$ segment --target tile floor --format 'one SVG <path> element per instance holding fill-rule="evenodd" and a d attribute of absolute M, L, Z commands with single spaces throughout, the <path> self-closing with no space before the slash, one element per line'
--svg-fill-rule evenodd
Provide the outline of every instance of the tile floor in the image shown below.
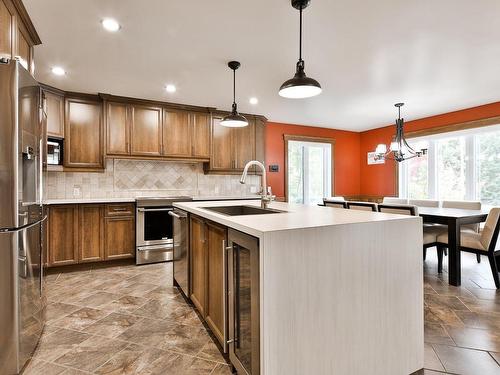
<path fill-rule="evenodd" d="M 196 314 L 172 285 L 172 264 L 164 263 L 137 267 L 128 263 L 107 268 L 91 266 L 67 273 L 53 273 L 48 276 L 46 292 L 48 300 L 46 328 L 32 361 L 23 375 L 132 374 L 171 374 L 222 375 L 231 373 L 229 367 L 206 331 Z"/>
<path fill-rule="evenodd" d="M 447 256 L 444 261 L 444 271 L 442 275 L 437 274 L 437 261 L 435 249 L 429 249 L 427 258 L 424 267 L 425 365 L 424 375 L 450 374 L 471 375 L 500 375 L 500 292 L 495 289 L 489 265 L 487 258 L 483 257 L 479 265 L 474 254 L 462 253 L 462 287 L 455 287 L 448 285 Z"/>
<path fill-rule="evenodd" d="M 137 267 L 128 263 L 112 267 L 93 266 L 67 273 L 52 273 L 47 278 L 47 326 L 32 362 L 26 370 L 24 375 L 131 374 L 183 374 L 210 375 L 230 374 L 230 370 L 196 315 L 173 286 L 171 263 Z M 446 268 L 442 275 L 438 275 L 435 251 L 429 249 L 424 269 L 425 315 L 425 370 L 420 373 L 427 375 L 446 374 L 477 375 L 500 374 L 500 293 L 494 287 L 487 260 L 478 265 L 473 254 L 463 254 L 462 287 L 448 286 Z"/>

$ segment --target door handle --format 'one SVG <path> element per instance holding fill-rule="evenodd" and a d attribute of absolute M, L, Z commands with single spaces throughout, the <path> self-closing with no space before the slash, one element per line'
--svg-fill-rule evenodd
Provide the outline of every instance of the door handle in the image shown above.
<path fill-rule="evenodd" d="M 228 310 L 227 305 L 228 307 L 227 288 L 227 278 L 228 258 L 227 253 L 230 248 L 226 246 L 226 242 L 225 238 L 222 242 L 223 260 L 223 307 L 224 305 L 223 314 L 223 331 L 224 341 L 228 344 L 233 340 L 227 340 L 228 336 L 228 327 L 227 318 Z M 227 347 L 228 346 L 224 345 L 224 352 L 227 353 Z"/>

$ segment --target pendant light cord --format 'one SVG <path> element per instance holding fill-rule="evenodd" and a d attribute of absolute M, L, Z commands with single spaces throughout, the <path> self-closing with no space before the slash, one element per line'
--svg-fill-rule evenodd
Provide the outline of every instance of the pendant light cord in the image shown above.
<path fill-rule="evenodd" d="M 302 61 L 302 16 L 303 8 L 301 5 L 299 12 L 300 16 L 299 31 L 299 61 Z"/>
<path fill-rule="evenodd" d="M 236 71 L 234 68 L 233 73 L 233 104 L 237 103 L 235 101 L 235 71 Z"/>

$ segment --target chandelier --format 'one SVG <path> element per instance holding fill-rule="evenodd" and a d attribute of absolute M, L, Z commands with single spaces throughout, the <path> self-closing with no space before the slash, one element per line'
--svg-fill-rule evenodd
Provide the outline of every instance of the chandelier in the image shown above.
<path fill-rule="evenodd" d="M 427 149 L 415 150 L 408 144 L 404 136 L 404 128 L 403 130 L 404 120 L 401 116 L 401 108 L 405 103 L 396 103 L 395 105 L 398 109 L 398 118 L 396 121 L 396 133 L 389 147 L 389 151 L 387 150 L 387 146 L 384 144 L 380 144 L 376 147 L 374 160 L 393 160 L 400 162 L 416 157 L 420 157 L 427 154 Z"/>

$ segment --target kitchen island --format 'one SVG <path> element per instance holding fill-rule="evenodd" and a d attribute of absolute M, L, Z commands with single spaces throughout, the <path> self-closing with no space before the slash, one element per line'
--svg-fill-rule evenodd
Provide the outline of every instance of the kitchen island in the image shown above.
<path fill-rule="evenodd" d="M 173 205 L 186 212 L 197 221 L 204 220 L 227 230 L 227 239 L 222 240 L 223 246 L 228 243 L 229 261 L 218 267 L 209 268 L 225 272 L 222 278 L 230 286 L 221 288 L 224 310 L 222 347 L 227 347 L 232 362 L 237 368 L 242 365 L 248 373 L 265 375 L 294 374 L 403 375 L 412 373 L 423 368 L 423 277 L 422 254 L 422 220 L 416 217 L 274 202 L 268 208 L 285 212 L 238 216 L 231 216 L 215 212 L 210 208 L 224 206 L 261 206 L 259 201 L 227 201 L 223 202 L 180 202 Z M 240 267 L 237 262 L 254 256 L 249 252 L 237 252 L 245 247 L 245 238 L 239 241 L 240 234 L 255 239 L 258 250 L 254 269 Z M 213 304 L 201 302 L 197 294 L 195 305 L 208 322 L 216 321 Z M 197 247 L 191 224 L 191 262 L 196 264 Z M 203 234 L 202 242 L 213 242 L 216 237 Z M 218 285 L 206 285 L 207 293 L 220 289 Z M 191 278 L 197 280 L 197 269 L 191 266 Z M 258 282 L 252 290 L 249 286 L 256 275 Z M 213 250 L 207 252 L 209 267 Z M 193 280 L 191 291 L 200 283 Z M 258 309 L 257 315 L 253 310 L 256 305 Z M 205 279 L 214 279 L 213 274 Z"/>

